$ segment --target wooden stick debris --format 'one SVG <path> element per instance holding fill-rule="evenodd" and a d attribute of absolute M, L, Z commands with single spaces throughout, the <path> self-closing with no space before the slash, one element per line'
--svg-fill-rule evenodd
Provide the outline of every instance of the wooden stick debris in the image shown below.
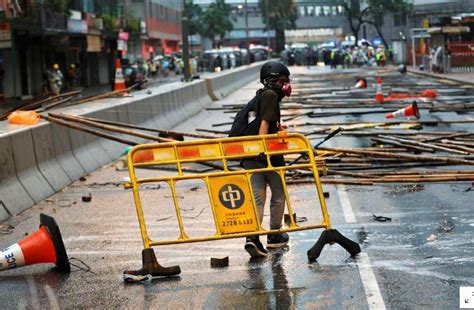
<path fill-rule="evenodd" d="M 430 148 L 440 150 L 446 152 L 464 155 L 469 155 L 469 152 L 462 151 L 449 148 L 442 146 L 431 144 L 426 143 L 408 139 L 406 138 L 401 138 L 390 136 L 381 135 L 380 137 L 383 138 L 398 141 L 402 143 L 409 144 L 421 147 Z"/>
<path fill-rule="evenodd" d="M 75 116 L 77 117 L 86 120 L 99 123 L 118 126 L 126 128 L 136 129 L 145 131 L 156 132 L 168 135 L 177 135 L 206 139 L 212 139 L 217 138 L 216 136 L 195 134 L 183 132 L 173 131 L 161 129 L 151 128 L 139 126 L 134 125 L 125 123 L 118 122 L 114 122 L 100 119 L 93 118 L 81 116 Z"/>
<path fill-rule="evenodd" d="M 50 116 L 57 119 L 61 119 L 84 124 L 93 127 L 124 134 L 131 135 L 149 140 L 160 142 L 174 142 L 175 140 L 164 138 L 159 137 L 152 135 L 145 134 L 135 131 L 124 129 L 116 126 L 112 126 L 90 121 L 76 117 L 71 115 L 61 114 L 49 113 Z"/>
<path fill-rule="evenodd" d="M 129 140 L 128 140 L 115 136 L 95 130 L 79 125 L 59 119 L 49 116 L 41 115 L 41 119 L 42 118 L 52 123 L 56 123 L 56 124 L 88 133 L 97 136 L 118 142 L 128 145 L 134 146 L 139 144 L 139 143 Z"/>
<path fill-rule="evenodd" d="M 384 157 L 401 159 L 413 161 L 426 162 L 441 162 L 453 164 L 466 165 L 474 165 L 474 160 L 468 160 L 448 157 L 432 156 L 433 157 L 426 156 L 422 156 L 402 154 L 397 154 L 384 152 L 366 151 L 361 149 L 335 148 L 321 147 L 317 150 L 332 151 L 338 153 L 364 155 L 375 157 Z"/>

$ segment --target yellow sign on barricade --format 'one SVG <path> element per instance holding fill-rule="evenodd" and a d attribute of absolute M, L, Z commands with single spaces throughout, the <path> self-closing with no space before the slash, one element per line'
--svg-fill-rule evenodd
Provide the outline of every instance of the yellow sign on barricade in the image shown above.
<path fill-rule="evenodd" d="M 131 182 L 125 186 L 133 189 L 134 199 L 144 247 L 143 256 L 143 269 L 136 271 L 126 271 L 127 274 L 135 274 L 170 275 L 179 273 L 179 267 L 165 268 L 158 264 L 151 246 L 206 241 L 304 230 L 320 228 L 331 229 L 324 197 L 313 152 L 313 148 L 309 141 L 301 134 L 281 132 L 274 135 L 238 137 L 234 138 L 221 138 L 180 142 L 145 144 L 133 147 L 128 155 L 128 165 Z M 250 180 L 253 174 L 263 172 L 276 172 L 281 178 L 286 198 L 286 206 L 289 214 L 293 214 L 285 179 L 285 172 L 294 169 L 312 170 L 323 221 L 319 223 L 302 226 L 296 224 L 295 219 L 291 216 L 288 227 L 277 230 L 268 230 L 262 227 L 258 219 L 255 200 Z M 152 182 L 164 182 L 169 185 L 173 199 L 177 222 L 180 232 L 178 239 L 154 241 L 148 236 L 139 189 L 140 185 Z M 209 196 L 209 204 L 213 215 L 216 232 L 211 236 L 189 237 L 186 233 L 176 192 L 176 182 L 194 179 L 202 180 L 206 185 Z M 258 156 L 267 158 L 267 167 L 251 170 L 235 170 L 229 168 L 229 162 Z M 171 166 L 175 167 L 177 175 L 141 178 L 136 177 L 136 169 L 153 166 Z M 307 154 L 308 162 L 280 167 L 272 167 L 270 159 L 271 155 Z M 205 163 L 219 163 L 219 171 L 204 173 L 184 173 L 183 165 L 191 163 Z"/>

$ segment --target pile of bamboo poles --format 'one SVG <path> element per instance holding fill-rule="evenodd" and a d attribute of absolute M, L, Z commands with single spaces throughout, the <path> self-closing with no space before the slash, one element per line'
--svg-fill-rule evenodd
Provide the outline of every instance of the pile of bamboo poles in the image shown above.
<path fill-rule="evenodd" d="M 370 185 L 380 183 L 402 183 L 468 181 L 474 181 L 474 170 L 470 169 L 474 162 L 474 133 L 470 131 L 428 130 L 424 127 L 448 127 L 452 125 L 473 124 L 474 119 L 466 117 L 448 120 L 415 120 L 399 121 L 395 120 L 375 122 L 331 122 L 327 117 L 348 115 L 359 116 L 370 114 L 388 113 L 405 107 L 413 101 L 400 100 L 382 104 L 374 102 L 375 88 L 371 86 L 364 90 L 351 88 L 355 78 L 334 74 L 321 76 L 297 76 L 292 79 L 293 93 L 290 99 L 281 102 L 282 119 L 288 123 L 290 131 L 302 133 L 309 137 L 327 135 L 337 127 L 343 127 L 342 136 L 353 136 L 363 140 L 362 144 L 372 143 L 372 147 L 350 148 L 318 148 L 315 152 L 322 183 L 337 184 Z M 400 75 L 384 76 L 384 90 L 412 93 L 417 93 L 426 88 L 436 89 L 440 96 L 436 98 L 417 100 L 418 108 L 430 113 L 449 112 L 469 112 L 474 109 L 474 90 L 457 86 L 440 84 L 436 82 L 417 85 L 416 81 L 405 78 L 400 82 Z M 298 183 L 313 182 L 312 173 L 305 171 L 288 171 L 287 178 L 288 183 Z M 233 104 L 208 109 L 235 114 L 242 108 L 244 104 Z M 195 129 L 199 131 L 223 135 L 228 134 L 228 129 Z M 231 122 L 222 122 L 211 126 L 230 128 Z M 326 117 L 325 122 L 307 121 L 317 117 Z M 295 159 L 291 156 L 285 156 L 288 164 Z"/>
<path fill-rule="evenodd" d="M 41 96 L 31 101 L 25 103 L 19 106 L 13 108 L 1 114 L 0 115 L 0 121 L 6 119 L 9 114 L 15 111 L 20 111 L 39 110 L 45 110 L 59 105 L 70 101 L 75 96 L 81 93 L 83 90 L 79 90 L 65 93 L 55 96 L 47 96 L 49 97 Z"/>
<path fill-rule="evenodd" d="M 80 94 L 83 90 L 78 90 L 61 94 L 56 96 L 50 96 L 45 98 L 44 96 L 11 109 L 0 115 L 0 121 L 6 119 L 11 112 L 18 111 L 23 111 L 34 110 L 39 113 L 47 111 L 56 108 L 81 104 L 97 100 L 115 97 L 120 95 L 124 93 L 127 93 L 147 82 L 143 81 L 133 85 L 127 89 L 123 90 L 108 92 L 98 95 L 91 96 L 83 99 L 73 100 L 73 98 Z"/>
<path fill-rule="evenodd" d="M 49 113 L 48 116 L 41 116 L 46 120 L 53 123 L 81 131 L 104 138 L 132 146 L 139 144 L 138 142 L 121 138 L 116 135 L 106 133 L 105 130 L 117 134 L 122 134 L 140 138 L 157 142 L 173 142 L 177 140 L 176 138 L 166 138 L 151 134 L 147 134 L 140 131 L 152 132 L 170 137 L 185 137 L 202 138 L 204 139 L 215 138 L 215 136 L 204 135 L 189 133 L 173 131 L 161 129 L 144 127 L 126 123 L 116 122 L 81 116 L 77 116 L 59 113 Z"/>

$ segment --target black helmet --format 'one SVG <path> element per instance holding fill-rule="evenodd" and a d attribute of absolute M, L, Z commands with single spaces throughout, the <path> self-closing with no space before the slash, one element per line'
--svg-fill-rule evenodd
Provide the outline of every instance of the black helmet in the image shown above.
<path fill-rule="evenodd" d="M 260 81 L 263 85 L 266 78 L 271 77 L 278 77 L 282 75 L 289 77 L 290 73 L 287 67 L 283 64 L 279 62 L 275 61 L 269 61 L 262 65 L 260 72 Z"/>

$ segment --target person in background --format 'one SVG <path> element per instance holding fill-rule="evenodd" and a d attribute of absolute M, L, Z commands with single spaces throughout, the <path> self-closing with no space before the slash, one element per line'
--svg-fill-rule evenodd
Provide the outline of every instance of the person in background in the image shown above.
<path fill-rule="evenodd" d="M 54 64 L 53 66 L 53 70 L 50 79 L 50 85 L 51 91 L 53 96 L 58 96 L 60 93 L 61 89 L 63 85 L 63 81 L 64 77 L 60 69 L 58 64 Z"/>
<path fill-rule="evenodd" d="M 66 86 L 68 90 L 73 90 L 75 86 L 75 82 L 77 77 L 76 67 L 75 64 L 70 64 L 66 72 Z"/>

